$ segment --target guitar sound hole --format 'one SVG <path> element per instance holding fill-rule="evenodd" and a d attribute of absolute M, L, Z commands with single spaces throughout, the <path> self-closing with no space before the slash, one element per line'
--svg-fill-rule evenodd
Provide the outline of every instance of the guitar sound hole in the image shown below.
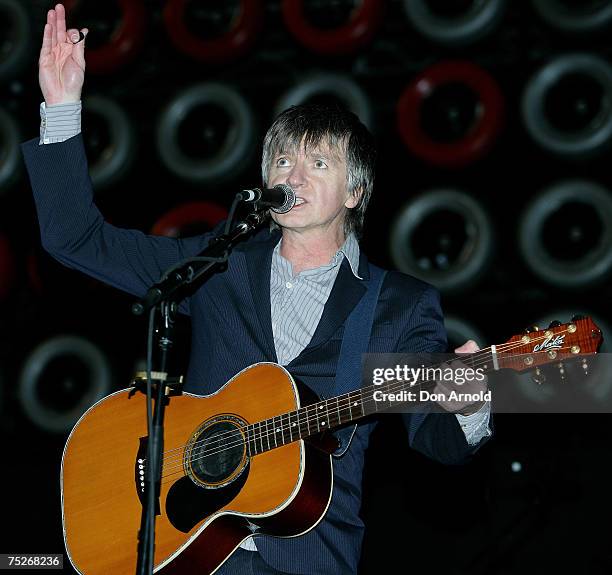
<path fill-rule="evenodd" d="M 235 479 L 246 465 L 245 446 L 244 438 L 239 428 L 243 422 L 229 416 L 223 416 L 215 422 L 207 422 L 192 438 L 188 455 L 188 474 L 195 483 L 204 487 L 211 488 L 222 487 Z"/>

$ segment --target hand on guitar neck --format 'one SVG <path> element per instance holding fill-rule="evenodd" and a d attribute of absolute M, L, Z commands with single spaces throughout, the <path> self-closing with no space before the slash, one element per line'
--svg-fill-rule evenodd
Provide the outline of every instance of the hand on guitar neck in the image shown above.
<path fill-rule="evenodd" d="M 474 378 L 466 378 L 465 382 L 459 385 L 458 381 L 438 381 L 432 392 L 437 397 L 443 397 L 446 399 L 437 399 L 436 401 L 444 410 L 462 415 L 471 415 L 480 409 L 486 402 L 482 400 L 472 399 L 480 396 L 487 391 L 487 377 L 481 380 Z M 480 349 L 477 343 L 472 340 L 469 340 L 462 345 L 454 350 L 457 354 L 471 354 L 476 353 Z M 449 367 L 458 373 L 465 373 L 465 369 L 473 369 L 459 360 L 455 360 L 449 364 Z M 461 394 L 458 398 L 450 394 L 453 392 L 459 392 L 459 389 Z"/>

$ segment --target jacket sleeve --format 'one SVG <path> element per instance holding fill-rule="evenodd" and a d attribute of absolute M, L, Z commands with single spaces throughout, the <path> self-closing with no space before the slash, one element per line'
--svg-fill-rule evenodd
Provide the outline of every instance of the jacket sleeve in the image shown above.
<path fill-rule="evenodd" d="M 67 266 L 81 271 L 95 278 L 139 297 L 143 296 L 150 285 L 159 280 L 167 269 L 181 260 L 199 253 L 209 241 L 210 234 L 184 239 L 177 239 L 147 235 L 137 230 L 122 229 L 105 222 L 93 200 L 93 193 L 82 136 L 79 134 L 62 143 L 39 145 L 38 138 L 22 144 L 22 150 L 32 189 L 39 221 L 42 245 L 53 257 Z"/>
<path fill-rule="evenodd" d="M 432 459 L 447 464 L 457 464 L 465 462 L 488 438 L 473 446 L 468 444 L 457 418 L 454 413 L 423 413 L 401 414 L 408 432 L 409 442 L 413 448 Z M 447 349 L 447 338 L 437 290 L 429 285 L 421 294 L 410 321 L 411 329 L 405 331 L 400 341 L 398 353 L 445 353 Z"/>

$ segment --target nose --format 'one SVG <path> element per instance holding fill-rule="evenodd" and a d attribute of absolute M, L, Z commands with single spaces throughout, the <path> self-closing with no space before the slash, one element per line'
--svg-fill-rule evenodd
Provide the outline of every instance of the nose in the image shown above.
<path fill-rule="evenodd" d="M 286 183 L 295 189 L 305 184 L 305 173 L 303 163 L 299 161 L 294 164 L 294 165 L 287 177 Z"/>

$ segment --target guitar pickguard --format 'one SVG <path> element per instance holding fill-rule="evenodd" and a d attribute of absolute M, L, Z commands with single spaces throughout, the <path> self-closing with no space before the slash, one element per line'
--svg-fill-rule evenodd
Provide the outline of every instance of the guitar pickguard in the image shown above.
<path fill-rule="evenodd" d="M 217 489 L 206 489 L 197 485 L 188 477 L 184 477 L 176 481 L 169 491 L 165 503 L 165 510 L 169 521 L 177 530 L 186 533 L 211 514 L 225 506 L 238 495 L 248 478 L 249 467 L 248 465 L 234 481 L 224 487 Z"/>

